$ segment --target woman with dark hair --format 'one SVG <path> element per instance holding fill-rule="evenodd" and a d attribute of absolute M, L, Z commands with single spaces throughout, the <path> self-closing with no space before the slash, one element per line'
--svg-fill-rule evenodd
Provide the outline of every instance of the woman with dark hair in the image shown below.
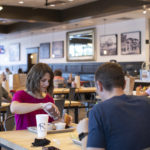
<path fill-rule="evenodd" d="M 13 97 L 11 105 L 11 112 L 16 114 L 15 115 L 16 125 L 16 130 L 20 130 L 27 129 L 27 127 L 32 126 L 36 126 L 36 115 L 39 114 L 46 114 L 46 112 L 42 109 L 50 108 L 54 111 L 52 112 L 56 115 L 54 116 L 59 116 L 59 112 L 57 108 L 54 103 L 54 101 L 52 97 L 53 93 L 53 80 L 54 76 L 52 71 L 50 67 L 46 64 L 42 63 L 38 63 L 32 67 L 27 76 L 26 87 L 27 90 L 25 91 L 17 91 Z M 52 122 L 54 119 L 50 117 L 48 122 Z"/>

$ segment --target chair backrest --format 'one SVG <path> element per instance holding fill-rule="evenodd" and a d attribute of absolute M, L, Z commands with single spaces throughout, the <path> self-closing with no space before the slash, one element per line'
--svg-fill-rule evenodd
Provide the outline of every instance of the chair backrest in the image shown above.
<path fill-rule="evenodd" d="M 64 106 L 65 100 L 64 98 L 54 98 L 55 102 L 55 104 L 58 108 L 60 112 L 60 115 L 62 118 Z"/>
<path fill-rule="evenodd" d="M 75 100 L 75 88 L 70 88 L 68 99 L 71 101 Z"/>
<path fill-rule="evenodd" d="M 11 116 L 8 116 L 4 122 L 4 130 L 7 131 L 15 130 L 15 119 L 14 115 L 9 115 Z"/>

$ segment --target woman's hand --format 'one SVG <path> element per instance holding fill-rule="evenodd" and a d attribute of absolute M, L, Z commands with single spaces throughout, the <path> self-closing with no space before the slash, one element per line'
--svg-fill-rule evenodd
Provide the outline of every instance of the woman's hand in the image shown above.
<path fill-rule="evenodd" d="M 59 119 L 60 113 L 56 105 L 52 103 L 48 102 L 49 103 L 43 103 L 43 105 L 42 106 L 44 111 L 47 112 L 50 117 L 51 117 L 55 120 Z"/>

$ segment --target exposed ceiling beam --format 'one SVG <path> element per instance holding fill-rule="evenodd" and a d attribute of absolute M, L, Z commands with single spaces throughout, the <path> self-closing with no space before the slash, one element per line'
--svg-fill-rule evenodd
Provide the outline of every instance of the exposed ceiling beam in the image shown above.
<path fill-rule="evenodd" d="M 16 23 L 12 25 L 9 26 L 8 29 L 9 32 L 14 32 L 27 31 L 37 29 L 35 30 L 40 29 L 41 29 L 49 27 L 54 26 L 54 24 L 48 23 L 33 23 L 23 22 L 20 22 Z"/>
<path fill-rule="evenodd" d="M 0 25 L 0 33 L 5 34 L 7 34 L 11 31 L 9 29 L 10 25 Z"/>
<path fill-rule="evenodd" d="M 85 17 L 90 17 L 103 16 L 110 15 L 118 13 L 125 12 L 131 10 L 135 10 L 141 8 L 142 6 L 145 2 L 143 2 L 135 0 L 99 0 L 101 1 L 97 1 L 90 3 L 75 7 L 64 10 L 61 12 L 62 16 L 62 20 L 64 21 L 68 21 L 77 19 L 81 19 Z"/>
<path fill-rule="evenodd" d="M 60 22 L 62 21 L 60 17 L 60 11 L 58 10 L 45 9 L 37 8 L 22 7 L 12 6 L 2 6 L 4 7 L 2 11 L 0 13 L 0 18 L 14 19 L 17 20 L 27 21 L 44 22 Z"/>
<path fill-rule="evenodd" d="M 124 12 L 141 8 L 145 4 L 150 4 L 150 2 L 148 2 L 137 0 L 98 0 L 100 1 L 96 1 L 79 6 L 73 7 L 68 9 L 62 10 L 45 9 L 39 8 L 24 7 L 14 6 L 3 6 L 4 8 L 0 13 L 0 18 L 20 21 L 22 23 L 17 23 L 10 25 L 4 26 L 0 26 L 0 33 L 6 33 L 32 29 L 45 27 L 51 27 L 56 25 L 60 25 L 63 21 L 63 23 L 72 21 L 80 20 L 87 17 L 104 17 L 110 15 Z"/>

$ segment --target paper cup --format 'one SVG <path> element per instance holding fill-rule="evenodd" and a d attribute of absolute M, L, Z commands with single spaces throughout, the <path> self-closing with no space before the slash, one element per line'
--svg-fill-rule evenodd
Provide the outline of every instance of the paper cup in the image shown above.
<path fill-rule="evenodd" d="M 38 138 L 44 138 L 47 134 L 48 119 L 48 115 L 46 114 L 39 114 L 37 115 L 36 116 L 37 130 Z"/>

